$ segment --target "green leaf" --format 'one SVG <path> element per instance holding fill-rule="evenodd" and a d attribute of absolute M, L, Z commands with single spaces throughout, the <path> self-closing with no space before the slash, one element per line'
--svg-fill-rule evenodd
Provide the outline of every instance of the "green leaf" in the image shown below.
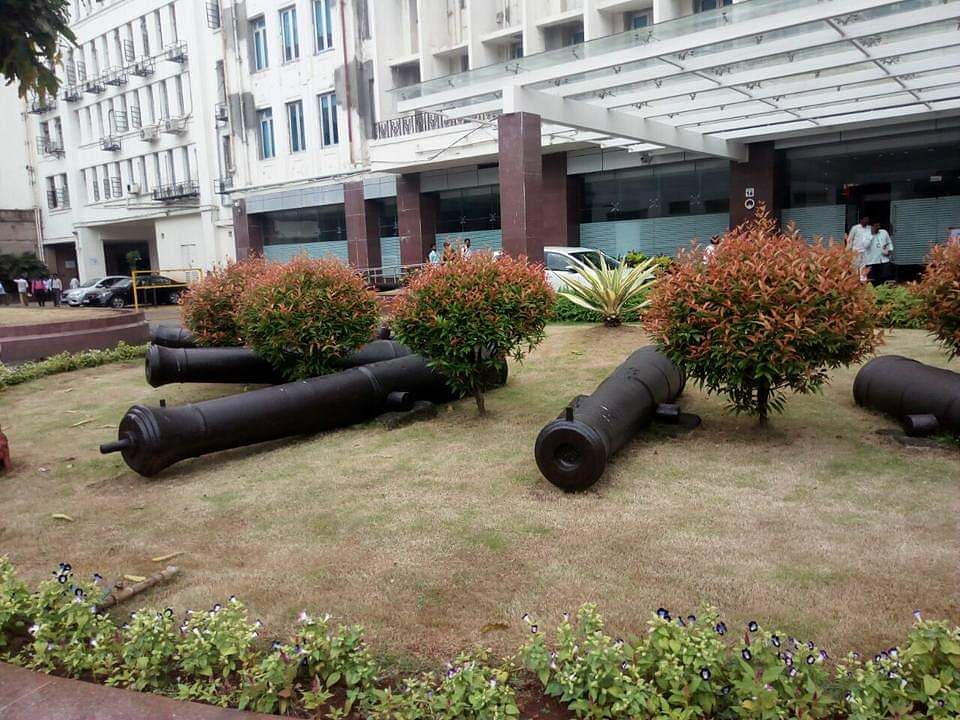
<path fill-rule="evenodd" d="M 924 675 L 923 682 L 924 692 L 928 697 L 937 694 L 941 688 L 941 684 L 940 680 L 929 675 Z"/>

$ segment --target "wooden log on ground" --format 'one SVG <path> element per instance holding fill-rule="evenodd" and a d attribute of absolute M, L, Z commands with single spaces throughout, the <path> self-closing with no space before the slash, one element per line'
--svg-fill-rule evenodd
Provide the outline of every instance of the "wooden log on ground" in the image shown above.
<path fill-rule="evenodd" d="M 155 573 L 142 581 L 128 585 L 122 581 L 118 581 L 111 590 L 97 605 L 98 611 L 106 610 L 122 603 L 134 596 L 156 585 L 167 581 L 175 576 L 180 570 L 175 566 L 168 566 L 163 570 Z"/>

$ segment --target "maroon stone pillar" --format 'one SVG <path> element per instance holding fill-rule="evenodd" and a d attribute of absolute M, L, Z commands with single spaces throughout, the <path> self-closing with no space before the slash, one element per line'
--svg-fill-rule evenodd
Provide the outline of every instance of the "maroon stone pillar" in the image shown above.
<path fill-rule="evenodd" d="M 245 200 L 241 199 L 233 202 L 232 208 L 234 240 L 237 260 L 244 260 L 252 255 L 263 256 L 263 241 L 259 223 L 255 216 L 251 217 L 247 215 L 246 210 Z"/>
<path fill-rule="evenodd" d="M 400 237 L 400 261 L 403 266 L 422 264 L 426 261 L 430 246 L 436 239 L 438 205 L 436 196 L 420 194 L 420 174 L 399 175 L 397 182 L 397 200 L 398 230 Z"/>
<path fill-rule="evenodd" d="M 581 197 L 579 176 L 568 176 L 567 171 L 567 153 L 557 153 L 544 156 L 542 160 L 542 175 L 543 193 L 542 212 L 543 246 L 579 246 L 579 218 Z"/>
<path fill-rule="evenodd" d="M 344 203 L 349 263 L 357 269 L 376 268 L 382 266 L 379 230 L 380 216 L 380 207 L 377 202 L 365 200 L 362 180 L 344 184 Z"/>
<path fill-rule="evenodd" d="M 754 217 L 758 207 L 763 204 L 771 215 L 779 222 L 780 211 L 779 194 L 779 170 L 777 166 L 774 142 L 749 143 L 748 148 L 749 157 L 746 162 L 731 161 L 730 186 L 730 227 L 732 228 Z"/>
<path fill-rule="evenodd" d="M 498 122 L 500 200 L 502 220 L 502 234 L 503 252 L 512 255 L 526 255 L 531 261 L 542 262 L 544 242 L 542 217 L 545 212 L 550 213 L 550 208 L 543 209 L 543 169 L 541 153 L 541 118 L 535 114 L 521 112 L 501 115 Z"/>

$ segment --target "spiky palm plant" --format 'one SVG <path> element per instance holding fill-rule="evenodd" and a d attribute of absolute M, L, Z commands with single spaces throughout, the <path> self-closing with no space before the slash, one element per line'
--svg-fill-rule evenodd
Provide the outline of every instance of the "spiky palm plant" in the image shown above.
<path fill-rule="evenodd" d="M 574 258 L 569 258 L 576 266 L 578 274 L 564 279 L 565 285 L 558 294 L 584 308 L 601 314 L 605 325 L 609 327 L 620 326 L 628 316 L 649 303 L 645 296 L 656 280 L 658 263 L 657 258 L 651 258 L 634 267 L 629 267 L 624 264 L 609 268 L 602 254 L 599 269 Z"/>

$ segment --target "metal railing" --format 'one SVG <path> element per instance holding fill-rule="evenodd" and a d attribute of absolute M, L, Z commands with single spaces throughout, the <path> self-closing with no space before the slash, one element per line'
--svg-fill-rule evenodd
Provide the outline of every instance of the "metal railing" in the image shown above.
<path fill-rule="evenodd" d="M 391 265 L 367 268 L 358 268 L 357 271 L 368 285 L 380 288 L 394 288 L 402 286 L 412 274 L 424 267 L 425 263 L 405 265 Z"/>
<path fill-rule="evenodd" d="M 37 140 L 37 148 L 38 154 L 48 157 L 53 156 L 63 156 L 65 152 L 62 140 L 48 137 L 39 137 Z"/>
<path fill-rule="evenodd" d="M 478 123 L 487 124 L 494 122 L 499 115 L 498 112 L 481 113 L 467 118 L 449 118 L 440 114 L 426 111 L 417 111 L 411 114 L 377 122 L 374 128 L 374 136 L 377 140 L 401 137 L 440 130 L 441 129 Z"/>
<path fill-rule="evenodd" d="M 163 290 L 168 293 L 167 297 L 176 292 L 178 303 L 184 291 L 204 277 L 202 269 L 196 268 L 178 268 L 174 269 L 166 269 L 159 272 L 151 270 L 134 270 L 131 275 L 132 297 L 135 311 L 141 306 L 141 293 L 144 300 L 151 300 L 154 305 L 158 304 L 161 295 L 157 291 Z M 171 283 L 157 284 L 150 284 L 150 278 L 160 276 L 175 281 Z M 140 281 L 141 276 L 145 282 Z"/>
<path fill-rule="evenodd" d="M 153 200 L 166 202 L 199 197 L 199 184 L 195 181 L 187 181 L 158 186 L 152 189 L 151 194 Z"/>

